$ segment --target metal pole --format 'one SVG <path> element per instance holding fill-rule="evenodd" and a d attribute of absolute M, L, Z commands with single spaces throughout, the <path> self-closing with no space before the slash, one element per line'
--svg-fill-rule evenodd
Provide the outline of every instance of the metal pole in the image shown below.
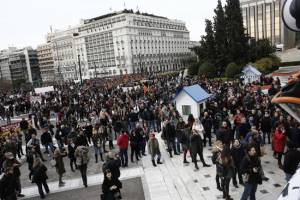
<path fill-rule="evenodd" d="M 95 70 L 94 74 L 94 78 L 97 78 L 97 74 L 95 62 L 94 63 L 94 72 Z"/>
<path fill-rule="evenodd" d="M 80 60 L 80 56 L 78 53 L 78 63 L 79 69 L 80 81 L 82 85 L 82 78 L 81 65 Z"/>

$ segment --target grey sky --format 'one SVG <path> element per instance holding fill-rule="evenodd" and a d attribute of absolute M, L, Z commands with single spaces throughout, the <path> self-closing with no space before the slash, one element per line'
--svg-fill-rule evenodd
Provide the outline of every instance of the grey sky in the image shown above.
<path fill-rule="evenodd" d="M 0 49 L 4 49 L 10 46 L 22 47 L 27 46 L 33 46 L 34 48 L 39 44 L 44 43 L 46 33 L 50 31 L 50 25 L 55 29 L 64 29 L 71 25 L 73 26 L 78 24 L 80 19 L 85 19 L 95 17 L 110 12 L 110 8 L 115 11 L 124 9 L 124 1 L 126 8 L 136 10 L 138 5 L 140 12 L 145 12 L 163 16 L 173 19 L 178 19 L 186 22 L 190 35 L 191 40 L 199 40 L 204 31 L 204 19 L 212 19 L 214 13 L 213 11 L 217 4 L 217 0 L 1 0 L 0 9 L 0 22 L 1 26 L 0 37 Z"/>

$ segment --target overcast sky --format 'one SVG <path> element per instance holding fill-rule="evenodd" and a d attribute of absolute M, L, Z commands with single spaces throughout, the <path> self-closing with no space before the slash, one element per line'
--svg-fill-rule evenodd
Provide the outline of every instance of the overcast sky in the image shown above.
<path fill-rule="evenodd" d="M 79 24 L 79 19 L 86 19 L 106 14 L 111 11 L 118 11 L 124 9 L 124 1 L 126 9 L 133 9 L 135 12 L 138 7 L 141 12 L 150 13 L 167 17 L 170 19 L 178 19 L 186 22 L 187 27 L 190 32 L 190 36 L 191 40 L 199 40 L 204 31 L 204 19 L 212 19 L 214 13 L 213 11 L 217 4 L 217 0 L 1 0 L 0 7 L 0 23 L 1 27 L 0 36 L 0 49 L 4 49 L 10 46 L 15 46 L 20 48 L 26 46 L 31 46 L 35 48 L 37 45 L 45 42 L 45 36 L 50 30 L 51 24 L 54 29 L 64 29 L 71 25 L 72 26 Z"/>

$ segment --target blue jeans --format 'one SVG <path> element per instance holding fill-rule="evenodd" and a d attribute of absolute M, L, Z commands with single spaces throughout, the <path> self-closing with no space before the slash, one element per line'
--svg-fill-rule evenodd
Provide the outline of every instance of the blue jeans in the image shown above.
<path fill-rule="evenodd" d="M 55 148 L 53 144 L 54 143 L 51 143 L 43 145 L 45 146 L 45 153 L 49 154 L 49 146 L 50 148 L 50 149 L 53 153 L 55 149 Z"/>
<path fill-rule="evenodd" d="M 249 183 L 245 183 L 244 190 L 243 194 L 242 195 L 241 200 L 247 200 L 248 198 L 249 196 L 250 198 L 250 200 L 254 200 L 256 199 L 255 195 L 257 188 L 258 184 Z"/>
<path fill-rule="evenodd" d="M 128 166 L 128 154 L 127 149 L 120 149 L 119 155 L 120 155 L 122 166 L 125 167 L 123 166 Z"/>
<path fill-rule="evenodd" d="M 292 177 L 294 175 L 286 173 L 285 172 L 285 177 L 286 175 L 285 179 L 288 183 L 289 181 Z"/>
<path fill-rule="evenodd" d="M 102 148 L 97 146 L 98 145 L 94 145 L 95 156 L 96 154 L 97 156 L 102 154 Z"/>

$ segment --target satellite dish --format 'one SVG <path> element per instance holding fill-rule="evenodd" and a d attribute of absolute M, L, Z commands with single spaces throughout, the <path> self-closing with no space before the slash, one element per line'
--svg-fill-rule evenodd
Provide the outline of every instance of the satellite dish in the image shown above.
<path fill-rule="evenodd" d="M 282 17 L 283 21 L 287 28 L 288 28 L 293 31 L 298 32 L 300 32 L 300 0 L 285 0 L 282 11 Z"/>

